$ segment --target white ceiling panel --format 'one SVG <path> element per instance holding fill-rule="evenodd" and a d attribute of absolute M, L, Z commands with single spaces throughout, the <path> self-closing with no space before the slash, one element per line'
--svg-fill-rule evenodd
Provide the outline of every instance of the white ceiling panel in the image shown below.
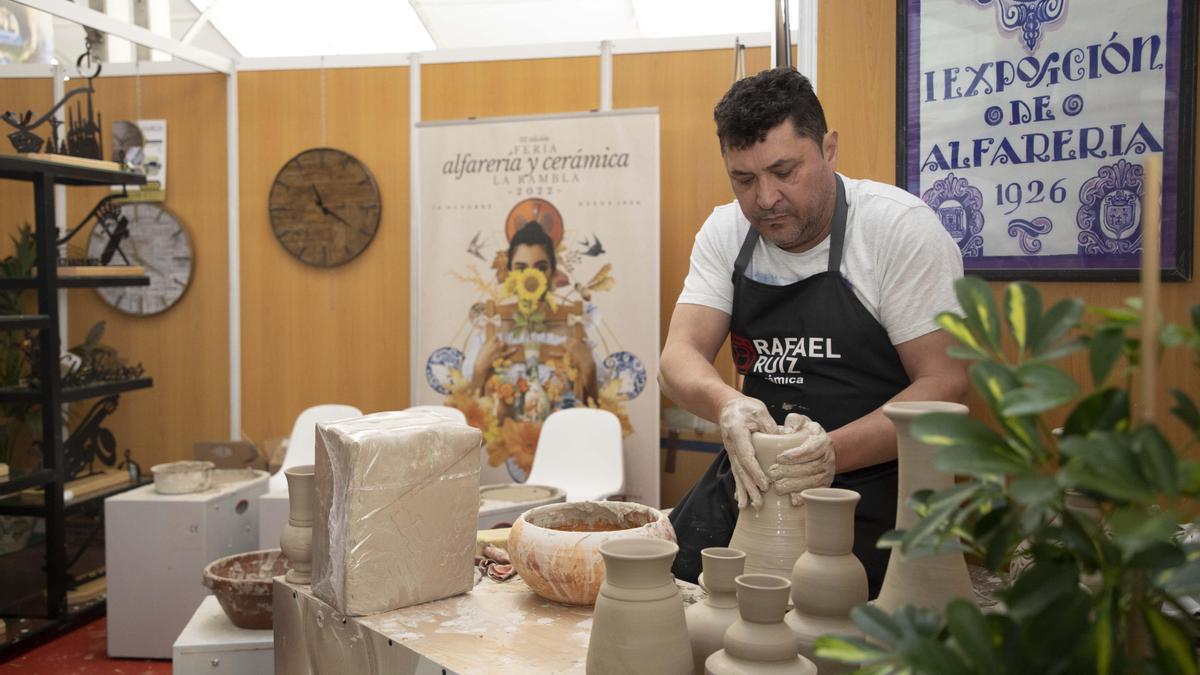
<path fill-rule="evenodd" d="M 627 0 L 412 0 L 412 4 L 424 22 L 438 48 L 453 49 L 594 41 L 629 38 L 641 36 L 632 4 Z"/>

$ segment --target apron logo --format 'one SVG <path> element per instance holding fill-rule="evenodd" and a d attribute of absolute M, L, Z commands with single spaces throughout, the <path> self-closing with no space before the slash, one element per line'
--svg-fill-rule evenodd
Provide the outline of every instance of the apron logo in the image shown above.
<path fill-rule="evenodd" d="M 757 353 L 752 342 L 748 339 L 735 333 L 731 333 L 731 347 L 733 362 L 738 372 L 742 374 L 747 374 L 757 359 Z"/>
<path fill-rule="evenodd" d="M 800 365 L 801 359 L 841 359 L 841 354 L 835 351 L 831 337 L 792 337 L 749 340 L 742 336 L 732 335 L 731 342 L 734 361 L 739 373 L 757 375 L 777 384 L 804 384 Z"/>

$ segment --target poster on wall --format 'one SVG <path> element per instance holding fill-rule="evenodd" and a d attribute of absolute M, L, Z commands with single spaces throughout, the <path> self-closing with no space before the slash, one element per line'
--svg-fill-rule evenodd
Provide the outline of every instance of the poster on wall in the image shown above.
<path fill-rule="evenodd" d="M 583 406 L 607 410 L 619 418 L 624 438 L 625 498 L 657 506 L 659 498 L 659 395 L 656 378 L 659 346 L 659 121 L 656 109 L 418 124 L 419 182 L 419 223 L 414 224 L 414 404 L 444 404 L 460 409 L 484 435 L 482 484 L 524 482 L 532 468 L 543 422 L 556 411 Z"/>
<path fill-rule="evenodd" d="M 900 0 L 899 44 L 904 45 L 898 80 L 898 182 L 933 208 L 962 251 L 966 270 L 989 278 L 1051 280 L 1136 280 L 1142 248 L 1143 161 L 1153 152 L 1163 157 L 1161 268 L 1166 279 L 1183 280 L 1191 276 L 1195 33 L 1195 4 L 1189 0 Z"/>

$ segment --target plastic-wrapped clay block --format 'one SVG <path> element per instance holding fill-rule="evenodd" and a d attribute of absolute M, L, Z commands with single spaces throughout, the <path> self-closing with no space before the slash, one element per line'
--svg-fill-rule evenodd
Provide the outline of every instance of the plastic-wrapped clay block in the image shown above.
<path fill-rule="evenodd" d="M 473 559 L 478 514 L 481 431 L 428 413 L 385 412 L 317 425 L 315 459 L 317 508 L 313 531 L 312 592 L 340 613 L 353 616 L 385 612 L 466 592 L 473 584 Z"/>

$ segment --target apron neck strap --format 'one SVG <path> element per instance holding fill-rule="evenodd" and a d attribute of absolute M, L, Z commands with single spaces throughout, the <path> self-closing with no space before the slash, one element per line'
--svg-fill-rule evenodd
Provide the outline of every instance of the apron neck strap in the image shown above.
<path fill-rule="evenodd" d="M 828 262 L 828 271 L 839 272 L 843 253 L 848 207 L 842 177 L 835 173 L 836 191 L 834 212 L 832 218 L 830 237 L 830 248 Z M 751 226 L 742 244 L 734 264 L 734 279 L 744 276 L 746 268 L 749 264 L 756 246 L 760 237 L 757 230 Z"/>

